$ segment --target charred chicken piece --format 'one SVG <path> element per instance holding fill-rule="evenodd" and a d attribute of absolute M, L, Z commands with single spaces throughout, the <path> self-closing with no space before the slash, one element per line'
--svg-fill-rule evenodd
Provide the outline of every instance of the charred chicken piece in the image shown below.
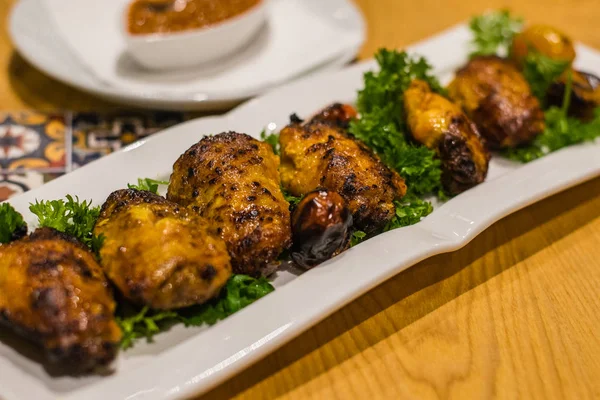
<path fill-rule="evenodd" d="M 446 191 L 453 195 L 460 193 L 484 181 L 487 174 L 490 155 L 484 145 L 476 127 L 462 111 L 459 107 L 439 94 L 432 92 L 428 84 L 420 80 L 414 80 L 404 94 L 404 105 L 407 117 L 407 122 L 413 138 L 437 153 L 442 165 L 442 182 Z"/>
<path fill-rule="evenodd" d="M 102 266 L 110 280 L 116 285 L 126 298 L 137 304 L 146 305 L 154 309 L 173 309 L 202 303 L 217 295 L 231 275 L 231 263 L 224 242 L 217 236 L 210 233 L 205 221 L 179 206 L 151 192 L 127 189 L 113 192 L 104 204 L 94 230 L 95 235 L 104 235 L 105 239 L 100 252 Z"/>
<path fill-rule="evenodd" d="M 345 250 L 348 246 L 350 235 L 350 228 L 352 224 L 352 216 L 346 205 L 345 200 L 337 193 L 325 190 L 319 190 L 308 194 L 303 198 L 294 211 L 292 217 L 292 224 L 293 244 L 291 254 L 292 260 L 301 267 L 309 269 L 331 258 Z"/>
<path fill-rule="evenodd" d="M 270 274 L 278 264 L 277 257 L 291 245 L 291 231 L 289 205 L 282 194 L 278 169 L 280 160 L 273 152 L 272 147 L 245 134 L 230 132 L 204 138 L 189 149 L 176 161 L 168 190 L 168 199 L 191 209 L 206 219 L 210 225 L 225 241 L 232 260 L 234 272 L 256 276 Z"/>
<path fill-rule="evenodd" d="M 340 128 L 344 130 L 348 129 L 351 121 L 357 118 L 358 113 L 354 107 L 348 104 L 334 103 L 321 111 L 312 117 L 309 123 L 320 123 L 331 124 L 332 126 Z"/>
<path fill-rule="evenodd" d="M 531 50 L 533 50 L 545 56 L 555 60 L 563 60 L 572 63 L 576 56 L 575 48 L 571 39 L 561 31 L 549 25 L 530 25 L 513 38 L 511 52 L 510 56 L 518 65 L 522 67 L 527 56 Z"/>
<path fill-rule="evenodd" d="M 280 134 L 281 158 L 282 164 L 280 168 L 282 183 L 285 189 L 295 196 L 302 196 L 315 190 L 324 189 L 341 194 L 352 214 L 355 227 L 368 233 L 381 229 L 395 214 L 394 200 L 400 200 L 406 193 L 406 186 L 399 174 L 385 166 L 375 154 L 365 145 L 339 129 L 330 125 L 316 122 L 304 125 L 293 123 L 282 130 Z"/>
<path fill-rule="evenodd" d="M 0 247 L 0 323 L 38 344 L 43 346 L 50 361 L 66 367 L 67 371 L 84 373 L 108 364 L 115 358 L 121 337 L 121 331 L 114 318 L 115 302 L 108 282 L 92 253 L 76 240 L 49 228 L 40 228 L 28 237 Z"/>
<path fill-rule="evenodd" d="M 529 86 L 521 73 L 512 62 L 495 56 L 484 56 L 471 59 L 466 65 L 458 71 L 455 79 L 449 86 L 449 95 L 452 100 L 462 107 L 465 112 L 475 123 L 491 149 L 508 148 L 527 143 L 543 131 L 544 127 L 544 116 L 537 98 L 532 94 Z"/>

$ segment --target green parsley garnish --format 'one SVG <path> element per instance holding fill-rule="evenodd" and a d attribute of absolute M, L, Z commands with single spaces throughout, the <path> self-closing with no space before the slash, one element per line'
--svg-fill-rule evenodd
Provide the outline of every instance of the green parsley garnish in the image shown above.
<path fill-rule="evenodd" d="M 351 237 L 350 240 L 350 247 L 353 247 L 365 240 L 367 238 L 367 234 L 363 231 L 358 230 L 353 232 Z"/>
<path fill-rule="evenodd" d="M 37 201 L 29 207 L 30 211 L 38 217 L 39 227 L 49 227 L 74 237 L 92 249 L 96 253 L 101 246 L 104 237 L 95 237 L 92 232 L 97 219 L 100 213 L 100 207 L 91 207 L 91 201 L 84 201 L 80 202 L 78 196 L 74 199 L 71 195 L 67 195 L 66 200 Z"/>
<path fill-rule="evenodd" d="M 280 134 L 276 133 L 267 134 L 265 129 L 263 130 L 260 135 L 262 141 L 263 141 L 271 145 L 275 154 L 280 155 L 279 135 Z"/>
<path fill-rule="evenodd" d="M 177 323 L 182 323 L 186 326 L 194 326 L 211 325 L 233 314 L 274 290 L 273 286 L 264 278 L 257 279 L 244 275 L 234 275 L 229 280 L 218 297 L 204 304 L 174 311 L 152 311 L 146 307 L 133 315 L 117 317 L 117 321 L 123 332 L 121 347 L 125 349 L 132 347 L 136 339 L 145 337 L 150 342 L 153 336 Z"/>
<path fill-rule="evenodd" d="M 361 118 L 350 125 L 350 132 L 377 153 L 385 164 L 397 170 L 406 181 L 409 192 L 417 196 L 430 193 L 436 193 L 442 189 L 440 162 L 434 151 L 422 145 L 411 143 L 408 139 L 408 130 L 406 125 L 403 101 L 403 94 L 413 80 L 418 79 L 426 81 L 435 92 L 445 94 L 444 90 L 437 79 L 431 74 L 431 67 L 424 58 L 412 58 L 407 53 L 381 49 L 375 57 L 380 67 L 379 73 L 367 72 L 364 77 L 365 87 L 358 94 L 358 108 Z"/>
<path fill-rule="evenodd" d="M 406 226 L 412 225 L 418 223 L 422 219 L 433 212 L 433 207 L 431 203 L 421 199 L 412 194 L 408 194 L 403 199 L 394 202 L 396 209 L 394 218 L 388 223 L 384 230 L 387 231 Z"/>
<path fill-rule="evenodd" d="M 472 18 L 469 24 L 470 29 L 474 35 L 471 42 L 472 50 L 470 57 L 489 55 L 507 55 L 510 49 L 514 35 L 522 30 L 523 22 L 522 18 L 516 18 L 512 16 L 508 10 L 500 10 Z"/>
<path fill-rule="evenodd" d="M 147 191 L 151 192 L 158 195 L 158 189 L 160 185 L 167 185 L 170 183 L 167 181 L 161 181 L 148 178 L 138 178 L 138 185 L 130 184 L 126 185 L 129 189 L 133 189 Z"/>
<path fill-rule="evenodd" d="M 305 196 L 295 196 L 291 194 L 285 189 L 284 189 L 282 185 L 281 189 L 285 199 L 290 205 L 290 210 L 294 209 L 300 202 L 303 198 Z"/>
<path fill-rule="evenodd" d="M 22 215 L 15 210 L 9 203 L 2 203 L 0 206 L 0 243 L 8 243 L 25 234 L 27 230 L 27 226 L 23 219 Z"/>
<path fill-rule="evenodd" d="M 530 50 L 526 56 L 523 68 L 523 75 L 529 84 L 533 94 L 539 99 L 541 104 L 545 106 L 547 92 L 553 82 L 557 80 L 570 65 L 569 61 L 552 59 L 534 50 Z"/>

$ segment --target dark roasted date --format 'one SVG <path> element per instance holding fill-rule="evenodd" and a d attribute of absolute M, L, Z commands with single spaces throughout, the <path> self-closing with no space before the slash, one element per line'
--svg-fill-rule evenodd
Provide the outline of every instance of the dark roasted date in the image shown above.
<path fill-rule="evenodd" d="M 352 222 L 352 216 L 345 203 L 344 199 L 337 193 L 325 190 L 319 190 L 306 195 L 296 208 L 292 216 L 292 224 L 293 244 L 291 252 L 291 258 L 299 266 L 309 269 L 331 258 L 346 249 L 348 244 Z"/>

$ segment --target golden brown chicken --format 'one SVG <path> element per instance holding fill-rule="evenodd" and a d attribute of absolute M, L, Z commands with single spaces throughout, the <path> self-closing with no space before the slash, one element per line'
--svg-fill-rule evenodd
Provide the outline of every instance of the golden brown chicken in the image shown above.
<path fill-rule="evenodd" d="M 561 107 L 564 101 L 565 95 L 565 91 L 568 85 L 567 81 L 571 79 L 571 93 L 569 109 L 569 114 L 584 120 L 592 118 L 594 111 L 600 104 L 600 78 L 593 74 L 572 70 L 567 71 L 556 81 L 549 87 L 546 99 L 547 105 Z"/>
<path fill-rule="evenodd" d="M 291 245 L 291 231 L 289 205 L 285 199 L 281 190 L 278 170 L 279 160 L 269 144 L 259 141 L 245 134 L 230 132 L 206 137 L 186 151 L 175 163 L 168 190 L 168 199 L 184 206 L 190 207 L 201 216 L 207 219 L 210 225 L 225 241 L 231 257 L 234 272 L 251 275 L 268 275 L 277 264 L 277 257 Z"/>
<path fill-rule="evenodd" d="M 121 332 L 114 318 L 115 302 L 108 282 L 91 252 L 76 240 L 49 228 L 37 229 L 31 236 L 0 247 L 0 324 L 11 328 L 16 332 L 43 346 L 50 361 L 66 366 L 68 372 L 87 372 L 97 367 L 107 365 L 115 358 L 121 337 Z"/>
<path fill-rule="evenodd" d="M 105 239 L 100 252 L 102 266 L 109 278 L 130 301 L 156 309 L 173 309 L 202 303 L 218 294 L 231 275 L 231 264 L 224 242 L 217 236 L 210 233 L 205 221 L 178 205 L 150 192 L 127 189 L 117 191 L 111 194 L 103 206 L 94 230 L 95 236 L 104 235 Z"/>
<path fill-rule="evenodd" d="M 301 196 L 319 189 L 324 189 L 339 193 L 344 199 L 353 215 L 354 227 L 369 233 L 381 229 L 395 214 L 394 200 L 400 200 L 406 192 L 406 185 L 398 173 L 387 168 L 372 151 L 361 142 L 351 137 L 341 129 L 327 123 L 321 123 L 318 119 L 305 125 L 293 122 L 281 131 L 279 140 L 281 148 L 281 177 L 284 188 L 295 196 Z"/>
<path fill-rule="evenodd" d="M 490 154 L 485 147 L 475 125 L 462 111 L 459 107 L 439 94 L 432 92 L 428 84 L 420 80 L 414 80 L 404 94 L 404 105 L 409 129 L 414 139 L 429 148 L 435 150 L 441 162 L 442 172 L 442 182 L 446 191 L 454 195 L 462 192 L 484 181 L 487 175 Z"/>
<path fill-rule="evenodd" d="M 521 73 L 512 62 L 495 56 L 483 56 L 471 59 L 466 65 L 458 71 L 456 77 L 448 88 L 450 98 L 457 103 L 476 124 L 480 133 L 486 140 L 489 147 L 495 149 L 512 147 L 529 142 L 544 130 L 544 116 L 537 98 L 531 93 L 531 89 Z"/>

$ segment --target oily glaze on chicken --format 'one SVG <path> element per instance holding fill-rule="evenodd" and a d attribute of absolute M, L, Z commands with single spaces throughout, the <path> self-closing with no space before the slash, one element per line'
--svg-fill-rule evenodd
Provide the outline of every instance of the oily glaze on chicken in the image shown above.
<path fill-rule="evenodd" d="M 0 247 L 0 324 L 13 329 L 14 331 L 43 346 L 50 361 L 58 363 L 75 372 L 85 372 L 109 363 L 115 358 L 121 337 L 121 332 L 114 318 L 115 302 L 108 282 L 92 253 L 76 240 L 49 228 L 37 229 L 31 236 Z"/>
<path fill-rule="evenodd" d="M 484 181 L 487 174 L 490 155 L 484 145 L 476 127 L 462 111 L 459 107 L 439 94 L 432 92 L 428 84 L 424 81 L 414 80 L 404 94 L 404 104 L 408 126 L 413 138 L 427 147 L 436 151 L 441 161 L 442 167 L 442 182 L 446 191 L 453 195 L 460 193 Z"/>
<path fill-rule="evenodd" d="M 230 132 L 204 138 L 185 152 L 175 163 L 168 190 L 167 199 L 190 208 L 207 220 L 210 225 L 225 241 L 231 257 L 234 272 L 252 275 L 268 275 L 277 264 L 277 257 L 291 245 L 291 231 L 289 205 L 281 192 L 278 168 L 279 160 L 270 145 L 259 141 L 245 134 Z"/>
<path fill-rule="evenodd" d="M 293 123 L 281 131 L 279 140 L 281 148 L 281 178 L 283 187 L 295 196 L 301 196 L 319 189 L 324 189 L 339 193 L 344 199 L 353 215 L 354 227 L 370 233 L 379 230 L 394 216 L 395 208 L 393 201 L 402 198 L 406 192 L 406 185 L 398 173 L 387 168 L 369 148 L 332 124 L 321 122 L 317 120 L 304 125 Z"/>
<path fill-rule="evenodd" d="M 471 59 L 466 65 L 458 71 L 456 77 L 448 88 L 450 98 L 460 106 L 477 126 L 481 134 L 486 140 L 491 149 L 507 148 L 530 142 L 533 138 L 542 132 L 544 128 L 544 116 L 537 98 L 532 94 L 529 86 L 521 73 L 511 61 L 494 56 L 484 56 Z"/>
<path fill-rule="evenodd" d="M 100 252 L 102 265 L 108 277 L 130 301 L 156 309 L 173 309 L 202 303 L 218 294 L 231 275 L 231 263 L 224 242 L 217 236 L 210 233 L 205 221 L 181 207 L 151 192 L 127 189 L 113 192 L 102 207 L 101 213 L 94 230 L 95 236 L 104 235 L 105 238 Z"/>

